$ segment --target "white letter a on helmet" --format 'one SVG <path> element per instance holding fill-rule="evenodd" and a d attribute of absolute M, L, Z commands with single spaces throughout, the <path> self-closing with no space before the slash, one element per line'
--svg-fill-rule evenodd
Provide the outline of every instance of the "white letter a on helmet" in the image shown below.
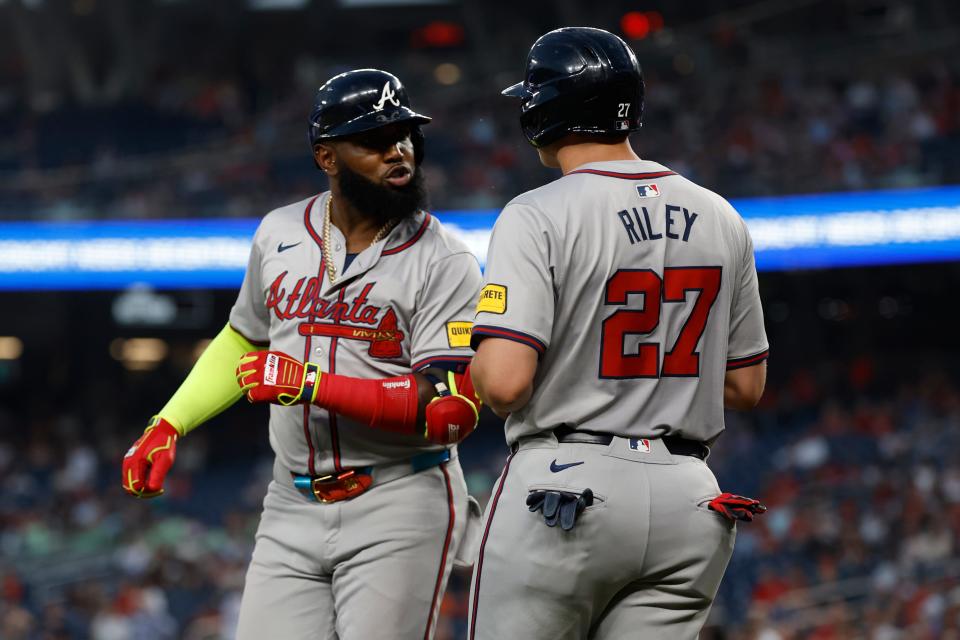
<path fill-rule="evenodd" d="M 379 101 L 372 106 L 375 111 L 382 111 L 387 101 L 393 105 L 399 107 L 400 103 L 396 97 L 394 92 L 388 80 L 383 87 Z"/>

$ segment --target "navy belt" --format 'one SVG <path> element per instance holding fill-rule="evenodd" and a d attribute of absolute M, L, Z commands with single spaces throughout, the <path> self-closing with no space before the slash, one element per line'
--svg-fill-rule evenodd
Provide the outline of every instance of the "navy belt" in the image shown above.
<path fill-rule="evenodd" d="M 660 438 L 670 454 L 690 456 L 705 460 L 709 454 L 709 447 L 702 442 L 673 435 L 667 435 Z M 603 445 L 609 445 L 615 436 L 612 434 L 596 432 L 575 430 L 568 427 L 559 427 L 552 432 L 560 443 L 579 443 Z"/>

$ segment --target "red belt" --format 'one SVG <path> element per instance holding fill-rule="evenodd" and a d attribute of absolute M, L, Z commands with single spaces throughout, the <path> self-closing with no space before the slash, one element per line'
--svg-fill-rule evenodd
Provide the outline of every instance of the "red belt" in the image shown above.
<path fill-rule="evenodd" d="M 323 503 L 331 503 L 353 498 L 365 492 L 374 483 L 369 467 L 358 469 L 351 469 L 336 474 L 314 477 L 291 473 L 294 485 L 301 493 L 310 499 Z"/>
<path fill-rule="evenodd" d="M 331 475 L 319 476 L 300 475 L 290 471 L 294 486 L 309 500 L 324 503 L 332 503 L 355 498 L 368 490 L 374 482 L 374 467 L 368 466 L 345 470 Z M 448 448 L 438 451 L 421 453 L 407 461 L 391 465 L 387 468 L 377 467 L 377 482 L 381 483 L 436 466 L 450 460 L 452 455 Z"/>

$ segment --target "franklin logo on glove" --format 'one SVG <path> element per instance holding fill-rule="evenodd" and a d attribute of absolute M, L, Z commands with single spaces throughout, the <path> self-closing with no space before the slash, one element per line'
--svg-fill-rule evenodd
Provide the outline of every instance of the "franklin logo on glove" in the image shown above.
<path fill-rule="evenodd" d="M 279 363 L 279 357 L 275 354 L 270 353 L 266 359 L 263 379 L 265 384 L 271 385 L 275 385 L 277 380 L 277 375 Z"/>

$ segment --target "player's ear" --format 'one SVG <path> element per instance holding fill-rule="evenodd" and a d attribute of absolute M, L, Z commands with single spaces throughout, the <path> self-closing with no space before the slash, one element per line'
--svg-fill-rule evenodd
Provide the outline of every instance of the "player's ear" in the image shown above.
<path fill-rule="evenodd" d="M 551 145 L 546 147 L 537 148 L 537 150 L 541 164 L 548 168 L 560 168 L 560 164 L 557 155 L 557 149 L 555 145 Z"/>
<path fill-rule="evenodd" d="M 317 168 L 323 171 L 328 175 L 337 175 L 338 171 L 337 155 L 334 146 L 322 143 L 318 143 L 313 148 L 314 154 L 314 158 Z"/>

